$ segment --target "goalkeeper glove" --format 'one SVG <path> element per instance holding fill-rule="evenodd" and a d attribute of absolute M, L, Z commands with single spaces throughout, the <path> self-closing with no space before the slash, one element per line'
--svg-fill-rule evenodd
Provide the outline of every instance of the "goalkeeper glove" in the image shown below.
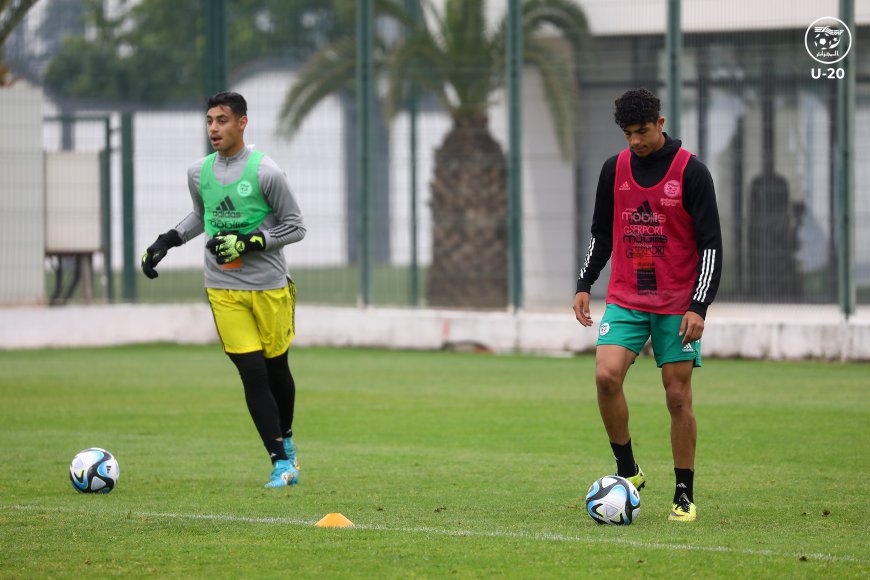
<path fill-rule="evenodd" d="M 265 248 L 265 238 L 262 232 L 256 230 L 248 234 L 219 232 L 216 236 L 207 242 L 206 246 L 216 257 L 217 264 L 226 264 L 236 260 L 242 255 L 254 251 L 263 251 Z"/>
<path fill-rule="evenodd" d="M 173 229 L 165 233 L 158 236 L 155 242 L 145 250 L 142 256 L 141 263 L 142 270 L 148 278 L 153 279 L 159 276 L 156 270 L 157 264 L 164 258 L 169 249 L 182 245 L 183 241 L 177 231 Z"/>

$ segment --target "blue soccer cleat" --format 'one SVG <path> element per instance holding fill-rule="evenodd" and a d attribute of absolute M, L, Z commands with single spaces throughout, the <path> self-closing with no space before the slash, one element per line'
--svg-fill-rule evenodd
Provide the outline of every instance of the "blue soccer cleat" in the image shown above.
<path fill-rule="evenodd" d="M 301 471 L 300 470 L 298 459 L 296 453 L 296 448 L 294 443 L 292 437 L 283 437 L 283 444 L 284 450 L 291 464 L 295 467 L 297 471 Z"/>
<path fill-rule="evenodd" d="M 298 483 L 299 472 L 290 460 L 276 460 L 273 465 L 273 469 L 269 481 L 263 486 L 267 488 L 279 488 L 294 485 Z"/>

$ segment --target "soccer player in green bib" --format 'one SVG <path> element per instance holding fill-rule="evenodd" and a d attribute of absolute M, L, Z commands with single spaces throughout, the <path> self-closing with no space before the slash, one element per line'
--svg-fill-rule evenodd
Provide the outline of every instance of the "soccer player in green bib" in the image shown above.
<path fill-rule="evenodd" d="M 299 469 L 292 429 L 295 401 L 295 382 L 288 363 L 288 349 L 294 337 L 295 286 L 287 272 L 282 247 L 302 240 L 306 231 L 300 209 L 290 189 L 285 173 L 271 158 L 245 145 L 244 132 L 248 122 L 246 101 L 239 93 L 221 92 L 208 99 L 206 119 L 208 135 L 215 152 L 191 165 L 188 170 L 188 185 L 194 210 L 145 250 L 141 263 L 144 274 L 151 279 L 158 277 L 156 267 L 170 249 L 186 243 L 204 232 L 209 238 L 205 245 L 205 287 L 223 349 L 238 370 L 243 385 L 247 407 L 272 463 L 272 471 L 266 487 L 277 488 L 299 483 Z"/>
<path fill-rule="evenodd" d="M 695 520 L 694 479 L 697 428 L 692 406 L 692 368 L 701 366 L 701 340 L 707 309 L 716 295 L 722 269 L 722 244 L 720 223 L 712 178 L 706 166 L 663 131 L 665 118 L 659 115 L 661 101 L 645 88 L 626 92 L 615 101 L 615 119 L 629 146 L 605 162 L 600 173 L 592 222 L 592 236 L 577 282 L 574 306 L 575 318 L 584 326 L 591 326 L 590 289 L 609 259 L 611 267 L 605 310 L 600 323 L 596 354 L 596 384 L 599 409 L 617 464 L 617 474 L 630 480 L 639 490 L 647 483 L 645 475 L 635 462 L 628 422 L 629 415 L 623 384 L 628 371 L 649 338 L 660 371 L 671 421 L 670 434 L 676 484 L 669 521 L 688 522 Z"/>

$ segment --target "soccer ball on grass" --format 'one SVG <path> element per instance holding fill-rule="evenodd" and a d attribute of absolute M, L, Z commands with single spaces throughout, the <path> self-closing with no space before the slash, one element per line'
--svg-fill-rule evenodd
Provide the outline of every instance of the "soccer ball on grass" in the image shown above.
<path fill-rule="evenodd" d="M 599 524 L 620 525 L 629 525 L 638 517 L 640 510 L 640 496 L 638 491 L 632 483 L 625 478 L 613 475 L 609 475 L 600 478 L 591 485 L 587 493 L 585 501 L 587 511 L 590 517 Z"/>
<path fill-rule="evenodd" d="M 119 465 L 114 456 L 106 450 L 99 448 L 89 448 L 80 452 L 73 458 L 69 471 L 69 475 L 72 486 L 80 493 L 110 493 L 117 483 L 119 475 Z"/>

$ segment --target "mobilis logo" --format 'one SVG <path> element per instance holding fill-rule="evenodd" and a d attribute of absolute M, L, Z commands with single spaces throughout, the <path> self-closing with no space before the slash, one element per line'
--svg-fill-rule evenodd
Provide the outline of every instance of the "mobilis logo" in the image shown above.
<path fill-rule="evenodd" d="M 808 53 L 814 60 L 822 64 L 834 64 L 844 59 L 850 51 L 852 43 L 852 35 L 847 25 L 842 21 L 834 17 L 824 17 L 816 20 L 808 27 L 805 33 L 805 46 Z"/>
<path fill-rule="evenodd" d="M 636 210 L 627 209 L 622 212 L 620 217 L 623 222 L 627 222 L 631 224 L 656 225 L 664 224 L 667 220 L 667 215 L 649 210 L 650 211 L 640 211 L 641 207 Z"/>

